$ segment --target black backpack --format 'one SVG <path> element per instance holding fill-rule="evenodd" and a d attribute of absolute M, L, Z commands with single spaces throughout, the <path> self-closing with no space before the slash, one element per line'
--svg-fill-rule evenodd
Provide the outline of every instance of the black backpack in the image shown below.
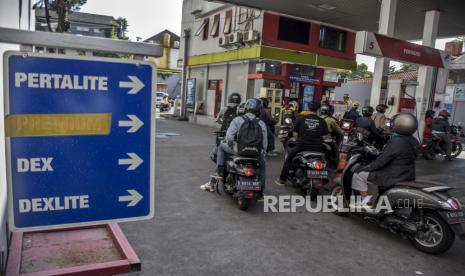
<path fill-rule="evenodd" d="M 259 118 L 255 118 L 252 120 L 246 116 L 242 116 L 244 122 L 241 126 L 237 134 L 238 150 L 238 155 L 246 157 L 255 157 L 259 156 L 263 148 L 263 136 L 262 129 L 259 124 L 260 120 Z"/>
<path fill-rule="evenodd" d="M 227 131 L 231 123 L 237 116 L 237 107 L 228 107 L 224 113 L 222 119 L 221 131 Z"/>

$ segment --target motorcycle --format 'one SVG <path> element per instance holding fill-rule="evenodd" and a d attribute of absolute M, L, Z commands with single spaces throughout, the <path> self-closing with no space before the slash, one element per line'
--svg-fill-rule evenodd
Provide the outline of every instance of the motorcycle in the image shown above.
<path fill-rule="evenodd" d="M 325 153 L 309 151 L 299 153 L 293 158 L 289 175 L 289 179 L 293 186 L 300 188 L 311 200 L 315 200 L 323 188 L 329 181 L 329 174 L 328 161 Z M 291 139 L 289 142 L 288 148 L 293 148 L 295 145 L 295 140 Z"/>
<path fill-rule="evenodd" d="M 228 155 L 225 164 L 225 170 L 223 174 L 224 178 L 221 182 L 223 191 L 237 201 L 239 209 L 245 211 L 262 195 L 262 188 L 260 178 L 260 169 L 259 160 L 255 158 L 242 157 L 237 155 Z M 225 131 L 215 131 L 217 147 L 224 139 L 225 135 Z M 213 179 L 216 183 L 216 190 L 219 194 L 218 186 L 220 181 L 217 179 Z M 216 154 L 212 154 L 211 158 L 216 164 Z"/>
<path fill-rule="evenodd" d="M 393 187 L 385 188 L 378 187 L 378 194 L 384 196 L 391 206 L 391 210 L 357 210 L 349 209 L 351 196 L 357 196 L 358 192 L 352 189 L 352 179 L 357 167 L 367 165 L 377 158 L 379 151 L 373 146 L 362 140 L 362 136 L 358 135 L 359 145 L 350 150 L 351 157 L 340 178 L 335 180 L 336 184 L 331 191 L 332 200 L 336 209 L 335 214 L 340 216 L 352 213 L 368 221 L 410 240 L 414 247 L 423 252 L 431 254 L 439 254 L 448 250 L 453 244 L 456 236 L 463 240 L 465 239 L 465 214 L 459 201 L 448 193 L 452 188 L 438 183 L 421 181 L 396 183 Z M 375 202 L 374 206 L 381 201 L 379 196 Z"/>
<path fill-rule="evenodd" d="M 423 157 L 427 160 L 434 160 L 439 155 L 445 156 L 445 152 L 443 151 L 442 147 L 444 143 L 443 139 L 440 137 L 433 134 L 431 138 L 425 140 L 422 146 L 421 151 L 422 149 Z M 449 136 L 451 140 L 452 146 L 452 152 L 451 157 L 456 158 L 462 153 L 463 147 L 461 142 L 458 137 L 463 137 L 463 130 L 462 126 L 458 125 L 452 125 L 451 130 Z"/>

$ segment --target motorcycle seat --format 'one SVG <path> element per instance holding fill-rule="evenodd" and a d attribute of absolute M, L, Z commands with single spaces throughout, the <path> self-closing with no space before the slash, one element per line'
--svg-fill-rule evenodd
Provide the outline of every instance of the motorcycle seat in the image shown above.
<path fill-rule="evenodd" d="M 313 157 L 325 157 L 326 155 L 325 153 L 310 151 L 304 151 L 306 152 L 301 152 L 296 155 L 296 157 L 300 157 L 299 156 L 306 158 Z"/>
<path fill-rule="evenodd" d="M 420 180 L 418 181 L 400 182 L 396 184 L 395 185 L 395 186 L 399 187 L 409 187 L 413 188 L 420 189 L 425 192 L 445 191 L 453 189 L 453 188 L 446 185 L 442 183 L 433 181 Z"/>
<path fill-rule="evenodd" d="M 231 158 L 233 161 L 237 163 L 238 162 L 258 162 L 258 159 L 257 158 L 243 157 L 235 155 L 234 154 Z"/>

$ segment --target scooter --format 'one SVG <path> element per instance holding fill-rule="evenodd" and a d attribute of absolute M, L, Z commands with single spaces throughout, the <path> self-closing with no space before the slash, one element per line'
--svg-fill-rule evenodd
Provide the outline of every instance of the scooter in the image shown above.
<path fill-rule="evenodd" d="M 216 186 L 215 190 L 219 193 L 218 184 L 222 184 L 223 191 L 237 201 L 238 207 L 241 210 L 245 211 L 262 195 L 262 188 L 260 178 L 260 167 L 258 158 L 251 158 L 234 155 L 227 156 L 225 169 L 223 173 L 224 177 L 223 181 L 214 178 L 210 180 L 215 182 Z M 224 140 L 225 132 L 223 131 L 216 131 L 215 133 L 217 146 Z M 211 156 L 212 161 L 216 163 L 216 149 Z"/>
<path fill-rule="evenodd" d="M 336 209 L 335 214 L 340 216 L 352 213 L 367 221 L 398 234 L 407 239 L 420 251 L 431 254 L 439 254 L 448 250 L 453 245 L 456 235 L 463 241 L 465 237 L 465 214 L 459 201 L 448 193 L 452 188 L 439 183 L 420 181 L 398 183 L 394 186 L 386 189 L 378 188 L 378 196 L 373 207 L 382 202 L 383 196 L 392 208 L 379 210 L 370 209 L 356 210 L 350 208 L 350 202 L 358 192 L 352 189 L 352 178 L 358 167 L 366 165 L 373 161 L 379 155 L 379 151 L 373 146 L 360 140 L 359 146 L 351 149 L 351 157 L 341 177 L 335 180 L 336 184 L 331 191 L 332 200 Z"/>
<path fill-rule="evenodd" d="M 328 166 L 328 161 L 325 153 L 309 151 L 305 151 L 299 153 L 293 158 L 289 174 L 289 180 L 292 184 L 294 186 L 301 189 L 307 197 L 309 195 L 311 200 L 315 200 L 323 188 L 329 181 L 330 172 Z M 290 150 L 296 145 L 294 138 L 289 140 L 288 147 Z"/>

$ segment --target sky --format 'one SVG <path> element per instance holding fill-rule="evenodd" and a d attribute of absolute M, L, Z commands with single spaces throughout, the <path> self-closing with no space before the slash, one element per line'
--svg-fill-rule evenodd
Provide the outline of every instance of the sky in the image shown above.
<path fill-rule="evenodd" d="M 181 28 L 182 6 L 182 0 L 87 0 L 87 3 L 81 8 L 81 12 L 93 13 L 112 16 L 116 18 L 123 17 L 127 19 L 129 24 L 128 35 L 132 41 L 136 41 L 138 36 L 144 40 L 166 29 L 167 29 L 179 35 Z"/>
<path fill-rule="evenodd" d="M 115 17 L 123 17 L 127 19 L 129 24 L 128 35 L 132 41 L 137 41 L 138 37 L 144 40 L 166 29 L 180 35 L 182 12 L 182 0 L 87 0 L 87 4 L 82 7 L 81 11 L 84 12 L 108 15 Z M 357 62 L 367 64 L 370 71 L 374 69 L 375 58 L 366 56 L 358 55 Z M 436 44 L 436 48 L 443 50 L 446 42 L 453 39 L 439 39 Z M 399 69 L 400 63 L 391 61 L 391 65 L 396 65 Z"/>

